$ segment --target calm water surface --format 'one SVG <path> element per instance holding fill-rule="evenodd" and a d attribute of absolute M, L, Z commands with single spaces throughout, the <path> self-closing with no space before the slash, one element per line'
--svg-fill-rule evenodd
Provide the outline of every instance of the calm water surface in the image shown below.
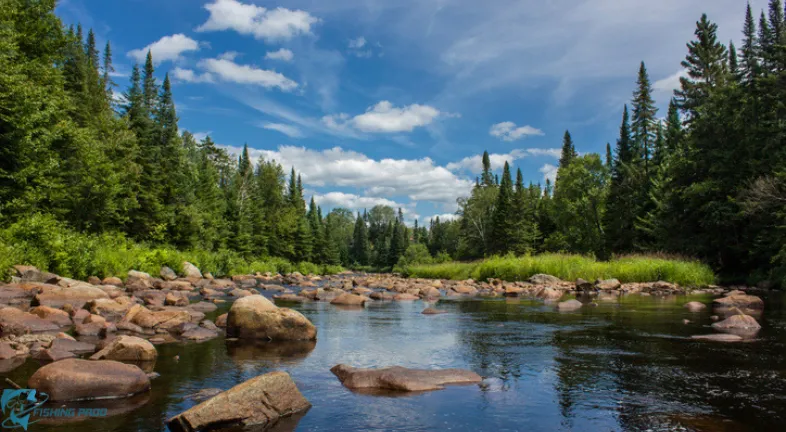
<path fill-rule="evenodd" d="M 257 375 L 276 370 L 288 371 L 313 407 L 296 425 L 299 431 L 439 430 L 472 431 L 587 431 L 646 430 L 747 431 L 786 430 L 786 308 L 782 296 L 769 295 L 758 340 L 734 344 L 691 341 L 689 335 L 711 333 L 709 311 L 692 315 L 681 306 L 689 300 L 710 301 L 710 297 L 627 297 L 563 314 L 539 301 L 505 299 L 440 301 L 439 307 L 451 313 L 437 316 L 421 315 L 424 302 L 376 303 L 359 310 L 346 310 L 323 302 L 291 306 L 306 315 L 319 329 L 317 343 L 249 345 L 219 338 L 202 343 L 158 345 L 159 357 L 154 370 L 162 375 L 153 381 L 151 394 L 111 405 L 102 400 L 97 406 L 111 406 L 116 415 L 103 419 L 56 425 L 31 424 L 29 431 L 163 431 L 165 420 L 196 403 L 183 397 L 205 388 L 227 389 Z M 338 362 L 360 367 L 403 366 L 425 368 L 468 368 L 487 378 L 482 385 L 456 386 L 439 391 L 396 398 L 356 394 L 344 388 L 328 370 Z M 39 364 L 32 360 L 5 376 L 24 384 Z M 209 317 L 225 312 L 230 305 L 224 305 Z"/>

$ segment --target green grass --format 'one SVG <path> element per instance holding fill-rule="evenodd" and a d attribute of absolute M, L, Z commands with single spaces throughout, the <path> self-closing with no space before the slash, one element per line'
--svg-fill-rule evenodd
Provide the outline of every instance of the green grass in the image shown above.
<path fill-rule="evenodd" d="M 335 274 L 344 270 L 340 266 L 320 265 L 307 262 L 294 263 L 282 258 L 249 259 L 231 250 L 206 251 L 202 250 L 181 251 L 168 246 L 154 246 L 134 242 L 117 233 L 96 235 L 84 234 L 69 229 L 49 216 L 34 215 L 0 231 L 0 280 L 8 280 L 11 274 L 10 267 L 15 264 L 33 265 L 39 268 L 59 275 L 83 280 L 90 276 L 106 277 L 111 276 L 125 277 L 129 270 L 141 270 L 156 276 L 164 264 L 179 273 L 183 262 L 188 261 L 200 268 L 203 273 L 209 272 L 217 277 L 268 272 L 285 274 L 297 271 L 303 274 Z"/>
<path fill-rule="evenodd" d="M 705 286 L 715 282 L 715 275 L 709 267 L 697 261 L 653 256 L 629 256 L 617 258 L 610 261 L 599 261 L 583 256 L 559 254 L 544 254 L 532 256 L 514 257 L 510 256 L 489 258 L 479 262 L 469 263 L 454 262 L 432 265 L 416 265 L 405 268 L 404 274 L 410 277 L 449 279 L 458 280 L 472 278 L 476 280 L 486 280 L 490 278 L 497 278 L 509 281 L 521 281 L 540 273 L 552 275 L 564 280 L 572 281 L 578 278 L 589 280 L 615 278 L 623 282 L 649 282 L 661 280 L 685 286 Z"/>

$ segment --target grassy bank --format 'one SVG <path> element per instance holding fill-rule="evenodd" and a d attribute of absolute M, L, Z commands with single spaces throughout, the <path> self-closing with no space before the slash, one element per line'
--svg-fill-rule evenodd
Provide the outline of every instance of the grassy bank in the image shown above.
<path fill-rule="evenodd" d="M 111 276 L 125 277 L 128 271 L 134 269 L 157 275 L 164 264 L 179 272 L 183 261 L 189 261 L 205 272 L 209 272 L 217 277 L 258 272 L 285 273 L 297 271 L 303 274 L 333 274 L 343 271 L 343 267 L 319 265 L 307 262 L 295 263 L 279 258 L 249 259 L 233 251 L 227 250 L 211 251 L 197 250 L 181 251 L 171 247 L 153 246 L 134 242 L 119 234 L 88 235 L 71 230 L 47 217 L 33 217 L 20 224 L 15 224 L 0 231 L 0 280 L 8 280 L 11 266 L 17 264 L 32 265 L 59 275 L 83 280 L 90 276 L 106 277 Z"/>
<path fill-rule="evenodd" d="M 582 256 L 557 254 L 542 254 L 542 255 L 519 257 L 495 257 L 472 263 L 461 263 L 455 262 L 431 265 L 413 265 L 406 268 L 403 273 L 410 277 L 450 279 L 458 280 L 472 278 L 478 280 L 485 280 L 489 278 L 497 278 L 510 281 L 525 280 L 537 273 L 549 274 L 570 281 L 580 278 L 591 281 L 598 279 L 616 278 L 623 282 L 645 282 L 662 280 L 686 286 L 700 286 L 715 283 L 715 275 L 709 267 L 696 261 L 682 260 L 648 256 L 629 256 L 605 262 Z"/>

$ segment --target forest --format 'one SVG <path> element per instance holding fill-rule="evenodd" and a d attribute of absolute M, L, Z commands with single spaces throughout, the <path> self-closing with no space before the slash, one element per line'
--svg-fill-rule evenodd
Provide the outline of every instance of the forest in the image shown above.
<path fill-rule="evenodd" d="M 488 153 L 483 154 L 483 171 L 470 195 L 459 200 L 456 219 L 406 225 L 401 210 L 379 206 L 358 213 L 338 207 L 326 212 L 305 196 L 297 167 L 283 167 L 274 160 L 251 161 L 247 146 L 241 155 L 230 155 L 208 137 L 198 142 L 191 133 L 180 129 L 169 75 L 158 78 L 150 52 L 144 64 L 133 66 L 129 88 L 121 89 L 112 81 L 112 46 L 97 47 L 93 30 L 64 26 L 54 12 L 55 0 L 5 0 L 0 7 L 0 269 L 27 262 L 77 277 L 108 274 L 179 261 L 184 256 L 220 274 L 302 268 L 328 273 L 346 268 L 383 270 L 402 269 L 408 265 L 509 255 L 525 256 L 553 252 L 590 256 L 602 260 L 635 254 L 651 254 L 699 259 L 717 271 L 725 281 L 782 285 L 786 277 L 786 153 L 786 24 L 782 0 L 772 0 L 757 18 L 749 5 L 745 11 L 741 47 L 718 40 L 717 27 L 705 14 L 696 22 L 695 37 L 687 43 L 683 76 L 666 113 L 659 113 L 653 99 L 653 86 L 643 61 L 632 83 L 632 98 L 621 110 L 619 133 L 603 154 L 579 154 L 569 131 L 565 131 L 555 184 L 524 184 L 522 172 L 506 164 L 500 175 L 492 171 Z"/>

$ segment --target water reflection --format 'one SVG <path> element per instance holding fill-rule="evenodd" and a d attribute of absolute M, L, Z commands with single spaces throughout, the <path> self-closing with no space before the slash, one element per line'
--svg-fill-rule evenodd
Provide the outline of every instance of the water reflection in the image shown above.
<path fill-rule="evenodd" d="M 265 361 L 276 365 L 280 364 L 291 366 L 298 364 L 310 354 L 316 346 L 317 341 L 282 341 L 278 342 L 270 341 L 236 340 L 226 340 L 227 355 L 236 363 Z"/>

